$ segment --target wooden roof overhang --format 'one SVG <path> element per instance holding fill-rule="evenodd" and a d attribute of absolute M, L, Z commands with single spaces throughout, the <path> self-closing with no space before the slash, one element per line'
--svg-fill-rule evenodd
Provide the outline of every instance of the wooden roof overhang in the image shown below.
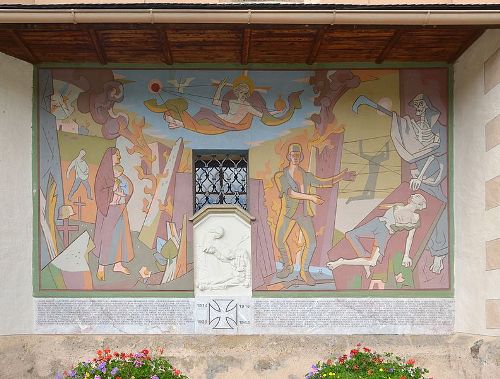
<path fill-rule="evenodd" d="M 243 22 L 233 21 L 224 23 L 224 18 L 203 23 L 187 22 L 98 22 L 71 23 L 65 22 L 24 22 L 6 23 L 0 11 L 0 52 L 35 64 L 40 63 L 151 64 L 255 64 L 312 64 L 352 62 L 380 63 L 387 62 L 442 62 L 453 63 L 487 28 L 498 28 L 500 23 L 491 25 L 466 24 L 442 25 L 424 23 L 420 25 L 365 23 L 348 23 L 336 24 L 334 18 L 331 23 L 281 23 Z"/>

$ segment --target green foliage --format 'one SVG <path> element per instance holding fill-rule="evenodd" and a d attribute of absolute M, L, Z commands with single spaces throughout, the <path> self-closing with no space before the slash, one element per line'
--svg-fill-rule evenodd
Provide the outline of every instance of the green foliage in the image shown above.
<path fill-rule="evenodd" d="M 68 378 L 81 379 L 188 379 L 180 371 L 172 366 L 165 357 L 161 356 L 151 357 L 147 348 L 136 354 L 112 352 L 108 349 L 103 350 L 98 350 L 95 358 L 86 362 L 80 362 L 74 368 L 56 376 L 56 379 Z"/>
<path fill-rule="evenodd" d="M 305 375 L 306 379 L 408 379 L 412 378 L 419 379 L 424 379 L 424 374 L 429 373 L 427 369 L 414 366 L 415 362 L 413 359 L 404 360 L 404 359 L 391 353 L 380 354 L 372 351 L 367 347 L 360 348 L 359 343 L 358 346 L 350 351 L 349 355 L 345 354 L 335 359 L 330 359 L 325 362 L 319 362 L 311 367 L 311 371 Z"/>

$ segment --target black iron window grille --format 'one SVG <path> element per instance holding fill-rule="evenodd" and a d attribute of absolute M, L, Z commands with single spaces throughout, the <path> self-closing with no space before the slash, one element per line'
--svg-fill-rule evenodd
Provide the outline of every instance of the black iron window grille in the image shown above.
<path fill-rule="evenodd" d="M 195 212 L 199 210 L 204 206 L 208 204 L 232 204 L 241 206 L 243 209 L 247 209 L 248 158 L 248 152 L 213 152 L 193 152 L 195 177 L 194 176 L 195 195 L 194 204 Z"/>

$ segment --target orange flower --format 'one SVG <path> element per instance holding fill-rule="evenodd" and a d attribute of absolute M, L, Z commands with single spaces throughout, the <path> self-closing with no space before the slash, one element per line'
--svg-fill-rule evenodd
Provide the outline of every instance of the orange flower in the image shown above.
<path fill-rule="evenodd" d="M 408 359 L 406 363 L 408 365 L 413 366 L 415 364 L 415 360 L 413 359 Z"/>
<path fill-rule="evenodd" d="M 99 356 L 103 354 L 103 351 L 101 350 L 97 350 L 97 353 Z"/>
<path fill-rule="evenodd" d="M 402 376 L 398 379 L 407 379 L 406 376 Z"/>

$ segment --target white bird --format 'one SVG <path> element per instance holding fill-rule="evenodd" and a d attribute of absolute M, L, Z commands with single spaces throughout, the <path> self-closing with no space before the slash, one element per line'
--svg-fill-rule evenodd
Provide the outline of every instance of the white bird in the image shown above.
<path fill-rule="evenodd" d="M 182 79 L 180 80 L 174 79 L 176 80 L 168 80 L 168 82 L 176 88 L 177 92 L 182 93 L 184 93 L 184 88 L 188 86 L 195 78 L 193 77 L 189 78 L 186 78 L 186 79 L 182 81 Z"/>

